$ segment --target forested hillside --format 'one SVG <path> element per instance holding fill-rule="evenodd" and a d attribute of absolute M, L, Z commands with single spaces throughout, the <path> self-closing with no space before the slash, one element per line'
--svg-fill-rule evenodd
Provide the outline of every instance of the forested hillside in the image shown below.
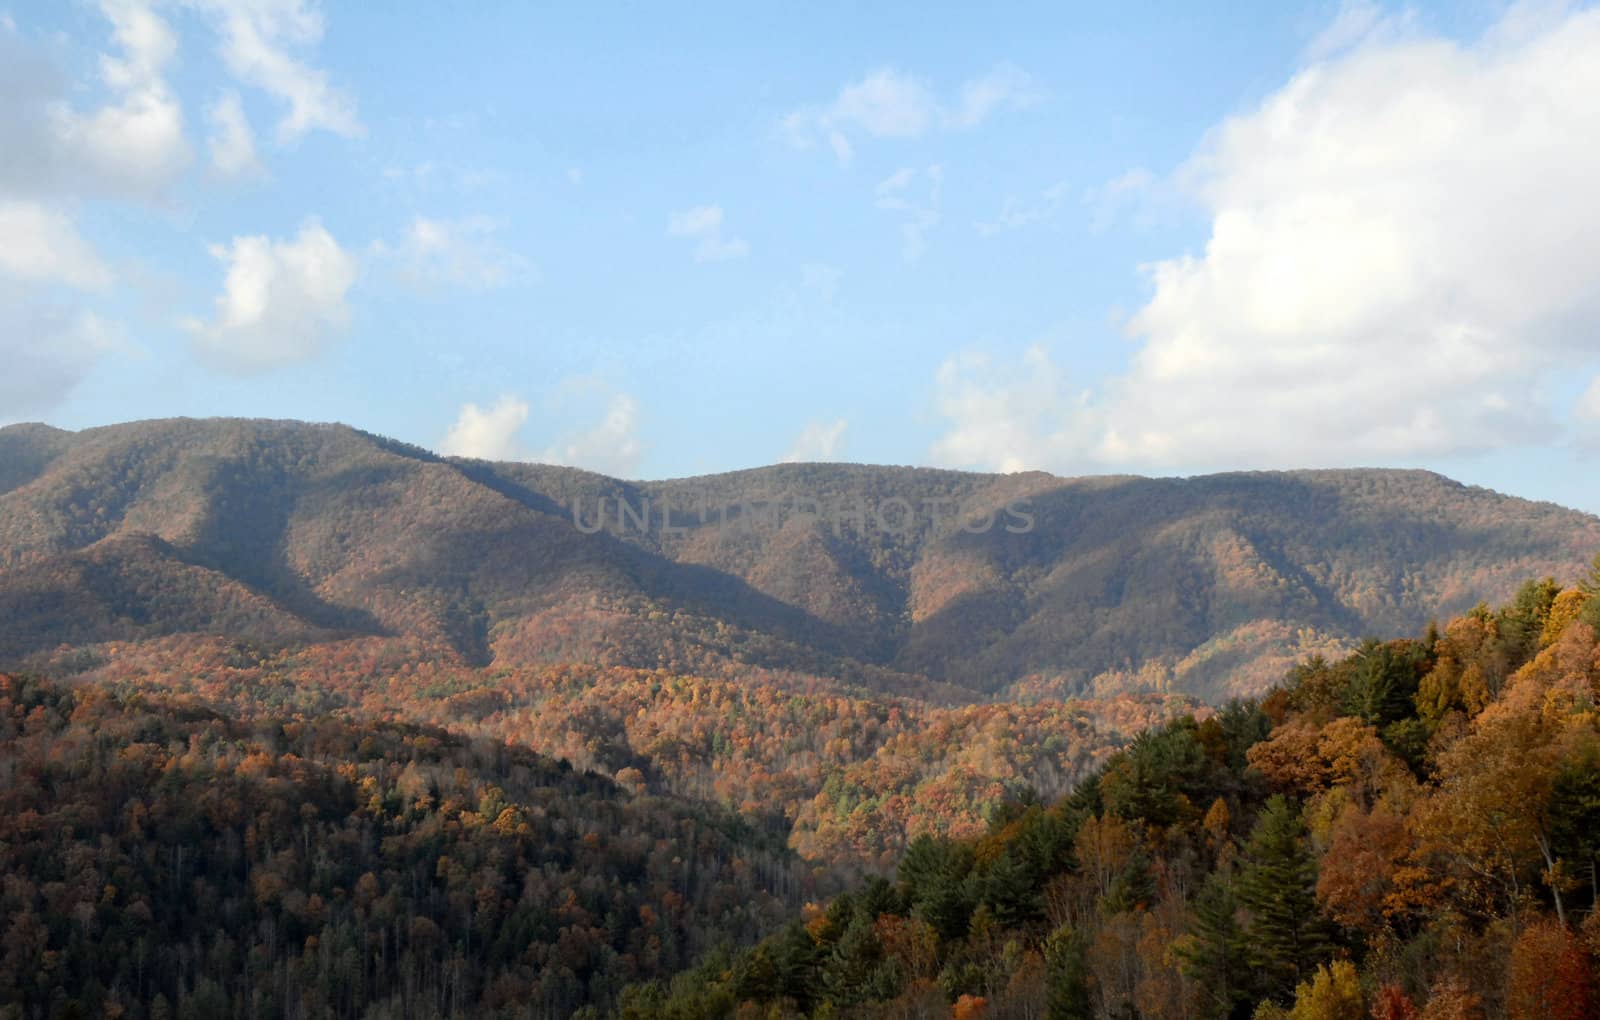
<path fill-rule="evenodd" d="M 892 881 L 877 879 L 793 919 L 787 929 L 747 951 L 715 953 L 675 980 L 635 986 L 616 1013 L 627 1020 L 730 1017 L 1239 1018 L 1307 1020 L 1473 1020 L 1582 1020 L 1599 1015 L 1600 910 L 1600 583 L 1600 571 L 1581 589 L 1533 581 L 1498 613 L 1481 606 L 1416 640 L 1372 641 L 1341 661 L 1308 660 L 1261 701 L 1235 703 L 1204 722 L 1185 717 L 1142 736 L 1063 800 L 1016 804 L 976 840 L 920 839 L 911 846 Z"/>
<path fill-rule="evenodd" d="M 607 1003 L 627 981 L 673 971 L 716 943 L 754 939 L 816 887 L 783 846 L 724 813 L 674 800 L 629 794 L 605 779 L 492 740 L 469 741 L 430 729 L 322 721 L 241 723 L 188 703 L 0 675 L 0 1016 L 126 1018 L 568 1016 L 583 1003 Z"/>
<path fill-rule="evenodd" d="M 345 427 L 240 420 L 169 420 L 66 433 L 36 425 L 0 429 L 0 652 L 0 665 L 27 666 L 56 649 L 200 633 L 286 646 L 365 636 L 401 639 L 466 666 L 520 667 L 579 662 L 733 678 L 756 667 L 939 701 L 1180 691 L 1216 701 L 1261 690 L 1305 654 L 1346 652 L 1365 634 L 1410 630 L 1486 598 L 1507 598 L 1522 576 L 1572 577 L 1600 540 L 1600 520 L 1576 512 L 1501 496 L 1422 472 L 1346 471 L 1235 474 L 1185 479 L 1065 478 L 840 465 L 789 465 L 672 482 L 628 483 L 568 468 L 451 460 Z"/>
<path fill-rule="evenodd" d="M 174 637 L 123 648 L 69 649 L 51 661 L 52 671 L 128 693 L 180 694 L 239 718 L 372 720 L 436 725 L 463 735 L 530 747 L 612 778 L 628 789 L 714 802 L 800 852 L 816 867 L 834 874 L 892 869 L 910 839 L 920 834 L 969 835 L 1001 804 L 1032 792 L 1054 797 L 1067 789 L 1140 731 L 1201 707 L 1182 696 L 1118 696 L 1088 700 L 946 706 L 861 692 L 800 676 L 749 670 L 736 679 L 705 678 L 655 670 L 585 666 L 479 669 L 417 657 L 417 650 L 371 638 L 274 651 L 213 639 Z"/>

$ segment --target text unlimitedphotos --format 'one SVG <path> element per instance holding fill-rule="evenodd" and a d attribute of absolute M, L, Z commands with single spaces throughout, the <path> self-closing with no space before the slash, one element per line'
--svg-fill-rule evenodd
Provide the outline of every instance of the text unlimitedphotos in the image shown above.
<path fill-rule="evenodd" d="M 807 521 L 831 528 L 837 534 L 878 532 L 895 535 L 955 529 L 971 534 L 986 534 L 999 527 L 1007 534 L 1028 534 L 1036 523 L 1026 501 L 1017 500 L 1003 505 L 960 501 L 952 497 L 828 500 L 800 495 L 785 494 L 768 499 L 696 502 L 677 506 L 666 497 L 601 497 L 590 502 L 576 497 L 571 504 L 572 522 L 579 531 L 589 535 L 605 530 L 656 534 L 662 537 L 685 534 L 703 526 L 756 531 L 777 531 L 794 521 Z"/>

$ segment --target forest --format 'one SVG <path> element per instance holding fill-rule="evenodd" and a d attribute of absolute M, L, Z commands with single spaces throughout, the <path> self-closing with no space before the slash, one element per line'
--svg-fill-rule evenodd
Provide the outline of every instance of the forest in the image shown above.
<path fill-rule="evenodd" d="M 1029 784 L 1000 790 L 982 825 L 916 829 L 891 868 L 827 869 L 755 814 L 656 790 L 643 772 L 602 775 L 522 748 L 521 739 L 326 710 L 334 688 L 299 697 L 284 683 L 230 684 L 240 711 L 187 685 L 6 676 L 0 682 L 0 1016 L 717 1018 L 728 1017 L 1202 1018 L 1575 1020 L 1595 1016 L 1600 935 L 1600 572 L 1578 587 L 1530 581 L 1502 608 L 1479 607 L 1414 639 L 1367 642 L 1342 659 L 1307 658 L 1263 698 L 1168 716 L 1049 797 Z M 833 706 L 790 693 L 779 742 L 820 724 L 824 744 L 891 721 L 897 706 Z M 568 693 L 653 685 L 737 718 L 730 690 L 664 677 L 579 675 Z M 447 711 L 468 719 L 517 695 L 481 689 L 432 692 Z M 920 747 L 968 737 L 949 729 L 927 734 Z M 261 667 L 234 648 L 235 670 Z"/>
<path fill-rule="evenodd" d="M 1369 641 L 1339 661 L 1310 658 L 1260 700 L 1236 702 L 1201 722 L 1186 716 L 1141 735 L 1063 799 L 1015 801 L 976 839 L 920 837 L 910 845 L 892 878 L 875 877 L 794 917 L 784 929 L 745 951 L 722 947 L 679 976 L 632 986 L 613 1015 L 623 1018 L 944 1017 L 1044 1020 L 1215 1018 L 1267 1020 L 1580 1020 L 1597 1016 L 1600 872 L 1600 578 L 1563 591 L 1553 580 L 1529 582 L 1499 611 L 1482 605 L 1415 640 Z"/>
<path fill-rule="evenodd" d="M 183 699 L 119 696 L 94 686 L 67 687 L 34 678 L 0 675 L 0 1016 L 125 1018 L 568 1016 L 585 1003 L 608 1002 L 625 983 L 674 971 L 718 943 L 754 939 L 815 888 L 790 851 L 728 814 L 672 800 L 630 794 L 603 778 L 501 742 L 462 739 L 434 729 L 321 722 L 238 722 Z"/>

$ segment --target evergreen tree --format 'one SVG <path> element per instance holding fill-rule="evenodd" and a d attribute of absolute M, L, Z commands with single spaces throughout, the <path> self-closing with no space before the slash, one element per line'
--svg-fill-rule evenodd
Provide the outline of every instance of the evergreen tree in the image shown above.
<path fill-rule="evenodd" d="M 1600 553 L 1597 553 L 1592 560 L 1589 571 L 1585 578 L 1579 581 L 1578 587 L 1585 595 L 1592 598 L 1600 593 Z"/>
<path fill-rule="evenodd" d="M 1238 899 L 1249 915 L 1246 937 L 1249 954 L 1267 995 L 1286 1002 L 1299 982 L 1306 979 L 1327 956 L 1331 947 L 1331 928 L 1319 912 L 1315 896 L 1317 869 L 1300 812 L 1291 801 L 1279 794 L 1269 799 L 1252 832 L 1237 885 Z"/>
<path fill-rule="evenodd" d="M 1200 890 L 1194 902 L 1191 935 L 1175 949 L 1184 974 L 1198 984 L 1202 997 L 1200 1005 L 1201 1016 L 1208 1018 L 1228 1018 L 1248 1016 L 1251 1001 L 1252 971 L 1245 935 L 1238 922 L 1239 905 L 1230 875 L 1220 871 L 1212 874 Z"/>
<path fill-rule="evenodd" d="M 1592 907 L 1600 909 L 1600 749 L 1591 742 L 1565 764 L 1555 778 L 1546 814 L 1553 852 L 1575 871 L 1574 877 L 1588 886 Z"/>
<path fill-rule="evenodd" d="M 1044 946 L 1047 974 L 1046 1020 L 1093 1020 L 1095 1015 L 1088 987 L 1089 971 L 1085 939 L 1081 934 L 1064 927 L 1047 938 Z"/>
<path fill-rule="evenodd" d="M 1108 916 L 1134 909 L 1142 905 L 1147 906 L 1155 900 L 1156 886 L 1151 871 L 1151 859 L 1141 843 L 1134 847 L 1125 867 L 1115 877 L 1101 905 L 1102 911 Z"/>
<path fill-rule="evenodd" d="M 1368 723 L 1381 727 L 1412 715 L 1421 678 L 1428 668 L 1431 654 L 1422 644 L 1412 641 L 1382 643 L 1369 639 L 1352 658 L 1341 665 L 1341 672 L 1349 671 L 1342 697 L 1344 710 Z"/>

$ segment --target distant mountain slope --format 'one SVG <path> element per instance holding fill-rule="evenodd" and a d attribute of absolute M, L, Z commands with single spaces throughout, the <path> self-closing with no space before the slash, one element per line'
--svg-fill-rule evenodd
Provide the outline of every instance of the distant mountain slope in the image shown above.
<path fill-rule="evenodd" d="M 476 666 L 579 661 L 731 676 L 747 663 L 953 701 L 1003 691 L 1016 695 L 1148 689 L 1186 691 L 1214 698 L 1262 687 L 1305 652 L 1337 649 L 1363 635 L 1404 633 L 1484 599 L 1504 599 L 1528 575 L 1572 577 L 1600 545 L 1600 519 L 1465 486 L 1426 472 L 1365 470 L 1231 474 L 1185 479 L 995 475 L 856 465 L 785 465 L 693 479 L 633 484 L 569 468 L 452 460 L 343 426 L 233 420 L 144 422 L 69 433 L 30 424 L 0 431 L 0 666 L 60 647 L 195 631 L 291 643 L 349 634 L 400 635 Z"/>

